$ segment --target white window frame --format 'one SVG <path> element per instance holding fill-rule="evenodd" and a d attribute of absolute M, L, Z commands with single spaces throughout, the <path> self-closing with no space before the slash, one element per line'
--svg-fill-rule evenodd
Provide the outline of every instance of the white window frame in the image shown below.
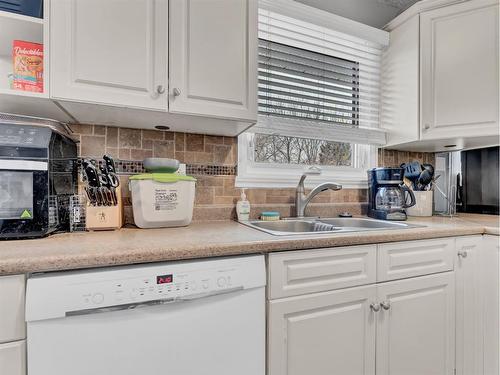
<path fill-rule="evenodd" d="M 306 180 L 306 184 L 313 185 L 327 181 L 331 181 L 341 184 L 346 188 L 366 188 L 367 170 L 376 166 L 377 162 L 377 147 L 372 145 L 358 144 L 353 144 L 353 166 L 314 166 L 298 164 L 264 163 L 254 162 L 254 148 L 252 127 L 248 132 L 240 134 L 238 138 L 238 174 L 236 178 L 236 187 L 273 188 L 286 188 L 295 187 L 302 173 L 313 167 L 319 167 L 322 171 L 321 175 L 311 175 Z M 271 1 L 260 0 L 268 6 L 274 6 L 286 9 L 287 15 L 309 22 L 314 22 L 320 25 L 335 25 L 337 29 L 358 37 L 373 38 L 375 42 L 388 44 L 388 34 L 381 30 L 375 29 L 357 22 L 350 20 L 289 0 L 273 0 L 271 5 Z M 304 137 L 304 134 L 285 134 L 291 136 Z M 255 132 L 259 133 L 257 125 Z"/>
<path fill-rule="evenodd" d="M 300 176 L 310 168 L 320 168 L 322 172 L 321 175 L 310 175 L 306 180 L 306 185 L 314 185 L 320 183 L 329 181 L 339 183 L 345 188 L 366 188 L 367 174 L 367 170 L 376 166 L 377 158 L 377 147 L 368 145 L 353 144 L 353 160 L 354 166 L 350 167 L 344 166 L 324 166 L 296 164 L 264 163 L 260 163 L 254 162 L 253 133 L 243 133 L 238 138 L 238 175 L 236 179 L 236 187 L 245 188 L 287 188 L 296 187 Z"/>

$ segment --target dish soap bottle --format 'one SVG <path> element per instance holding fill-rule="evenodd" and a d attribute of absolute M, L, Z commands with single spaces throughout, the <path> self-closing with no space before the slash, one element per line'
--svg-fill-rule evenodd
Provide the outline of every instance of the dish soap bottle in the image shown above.
<path fill-rule="evenodd" d="M 245 189 L 242 189 L 240 199 L 237 203 L 236 207 L 237 217 L 238 217 L 238 221 L 248 221 L 250 216 L 250 203 L 247 199 L 245 191 Z"/>

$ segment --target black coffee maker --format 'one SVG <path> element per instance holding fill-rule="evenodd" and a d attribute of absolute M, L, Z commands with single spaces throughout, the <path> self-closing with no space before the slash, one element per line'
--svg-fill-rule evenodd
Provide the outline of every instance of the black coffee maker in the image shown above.
<path fill-rule="evenodd" d="M 413 193 L 403 182 L 404 172 L 404 168 L 386 168 L 375 168 L 368 171 L 368 216 L 376 219 L 389 220 L 407 220 L 405 208 L 415 205 L 416 201 Z"/>

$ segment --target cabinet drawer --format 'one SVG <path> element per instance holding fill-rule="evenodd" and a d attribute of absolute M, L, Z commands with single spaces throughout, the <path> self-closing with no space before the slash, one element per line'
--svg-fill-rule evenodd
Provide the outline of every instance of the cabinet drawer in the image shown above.
<path fill-rule="evenodd" d="M 405 278 L 430 274 L 439 272 L 448 271 L 453 269 L 453 257 L 455 242 L 454 238 L 448 239 L 438 239 L 392 243 L 379 245 L 378 251 L 377 272 L 377 281 L 385 281 Z"/>
<path fill-rule="evenodd" d="M 24 340 L 22 341 L 12 342 L 10 343 L 0 344 L 0 374 L 11 375 L 26 375 L 26 344 Z"/>
<path fill-rule="evenodd" d="M 366 246 L 358 246 L 275 253 L 269 255 L 268 274 L 269 280 L 269 298 L 272 299 L 355 286 L 372 283 L 376 281 L 376 246 L 371 244 Z"/>
<path fill-rule="evenodd" d="M 24 316 L 25 300 L 25 279 L 24 275 L 16 275 L 10 276 L 0 277 L 0 343 L 18 340 L 25 338 L 25 320 Z M 0 371 L 0 375 L 4 373 Z"/>

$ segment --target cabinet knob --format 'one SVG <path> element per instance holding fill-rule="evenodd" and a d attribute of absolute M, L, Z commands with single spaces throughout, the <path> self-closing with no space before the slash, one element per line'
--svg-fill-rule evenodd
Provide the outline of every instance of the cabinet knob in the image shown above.
<path fill-rule="evenodd" d="M 165 89 L 163 85 L 158 85 L 157 88 L 157 90 L 156 90 L 158 94 L 163 94 L 165 93 Z"/>
<path fill-rule="evenodd" d="M 459 251 L 458 254 L 458 256 L 462 258 L 466 258 L 468 254 L 467 251 Z"/>
<path fill-rule="evenodd" d="M 379 303 L 371 303 L 370 305 L 370 309 L 374 312 L 376 312 L 380 311 L 380 307 L 381 308 Z"/>
<path fill-rule="evenodd" d="M 389 301 L 382 301 L 384 302 L 380 302 L 382 303 L 380 304 L 383 309 L 385 310 L 389 310 L 391 306 Z"/>
<path fill-rule="evenodd" d="M 180 89 L 176 88 L 174 88 L 173 91 L 173 95 L 176 96 L 180 96 L 181 94 L 181 93 Z"/>
<path fill-rule="evenodd" d="M 429 130 L 430 128 L 430 124 L 425 124 L 424 126 L 424 130 Z"/>

